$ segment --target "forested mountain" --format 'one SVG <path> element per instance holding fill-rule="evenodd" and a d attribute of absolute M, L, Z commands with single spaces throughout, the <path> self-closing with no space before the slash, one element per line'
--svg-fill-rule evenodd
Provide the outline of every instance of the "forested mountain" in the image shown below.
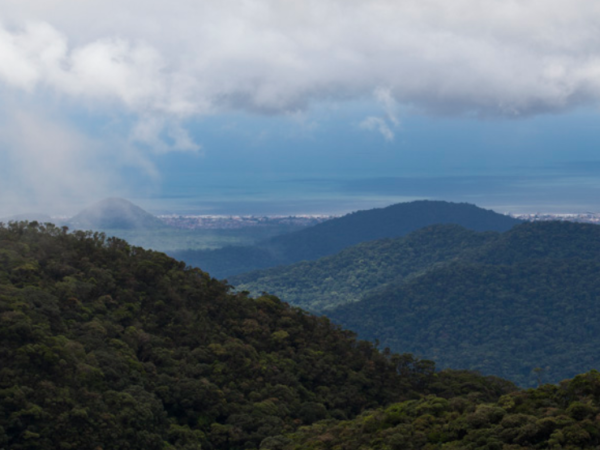
<path fill-rule="evenodd" d="M 383 208 L 356 212 L 292 233 L 275 237 L 251 247 L 232 247 L 207 251 L 193 251 L 173 252 L 172 256 L 202 268 L 218 278 L 228 277 L 253 270 L 283 265 L 305 260 L 313 260 L 336 253 L 347 247 L 372 240 L 404 236 L 412 231 L 434 224 L 457 224 L 469 229 L 479 231 L 505 231 L 521 221 L 465 203 L 452 203 L 440 201 L 417 201 L 408 203 L 402 203 Z"/>
<path fill-rule="evenodd" d="M 523 385 L 535 384 L 537 376 L 532 370 L 540 368 L 543 379 L 554 382 L 600 366 L 600 227 L 594 225 L 557 222 L 523 224 L 484 242 L 479 249 L 467 251 L 459 257 L 431 267 L 408 279 L 396 281 L 366 295 L 359 302 L 345 305 L 327 312 L 331 319 L 356 331 L 360 337 L 371 340 L 378 339 L 383 346 L 413 352 L 421 357 L 433 359 L 441 367 L 463 367 L 508 378 Z"/>
<path fill-rule="evenodd" d="M 138 230 L 168 228 L 166 224 L 156 217 L 137 206 L 127 200 L 119 198 L 109 198 L 100 201 L 87 208 L 69 220 L 68 225 L 73 228 L 80 229 L 106 230 L 119 229 L 125 230 L 136 229 Z"/>
<path fill-rule="evenodd" d="M 267 295 L 254 299 L 231 292 L 228 286 L 163 254 L 129 246 L 125 241 L 90 232 L 67 233 L 67 229 L 33 223 L 0 224 L 0 448 L 13 450 L 36 449 L 234 449 L 277 448 L 282 436 L 321 419 L 351 419 L 366 409 L 430 395 L 448 398 L 467 396 L 472 402 L 490 402 L 515 389 L 509 381 L 462 372 L 435 372 L 433 363 L 404 355 L 381 353 L 368 342 L 356 341 L 353 333 L 333 325 L 327 318 L 313 316 Z"/>
<path fill-rule="evenodd" d="M 410 450 L 504 450 L 563 449 L 568 450 L 597 449 L 600 445 L 600 430 L 598 419 L 600 412 L 600 373 L 593 371 L 556 386 L 546 385 L 536 389 L 509 394 L 492 403 L 483 404 L 466 397 L 456 397 L 449 400 L 433 396 L 391 405 L 389 407 L 367 412 L 352 420 L 322 422 L 301 429 L 296 433 L 279 439 L 280 446 L 269 447 L 285 450 L 320 450 L 337 449 L 352 450 L 375 449 Z"/>
<path fill-rule="evenodd" d="M 437 264 L 456 258 L 469 250 L 478 249 L 486 243 L 496 241 L 499 235 L 495 232 L 479 232 L 471 231 L 457 225 L 433 225 L 413 232 L 405 237 L 372 241 L 353 246 L 334 255 L 311 261 L 246 273 L 229 278 L 229 282 L 239 290 L 246 290 L 255 295 L 266 291 L 282 298 L 292 304 L 314 312 L 322 312 L 344 304 L 358 301 L 373 290 L 380 290 L 391 283 L 400 283 L 408 278 L 419 274 Z"/>

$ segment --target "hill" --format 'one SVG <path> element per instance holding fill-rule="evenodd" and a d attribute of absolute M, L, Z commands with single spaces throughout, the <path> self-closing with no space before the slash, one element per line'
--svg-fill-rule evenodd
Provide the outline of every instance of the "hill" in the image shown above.
<path fill-rule="evenodd" d="M 556 386 L 548 385 L 526 391 L 509 394 L 492 403 L 484 404 L 473 402 L 467 397 L 448 399 L 433 396 L 404 402 L 364 413 L 353 420 L 321 422 L 301 429 L 294 434 L 279 437 L 272 447 L 267 448 L 286 450 L 318 450 L 337 449 L 352 450 L 375 449 L 428 450 L 446 449 L 450 450 L 479 449 L 492 450 L 567 449 L 571 450 L 596 449 L 600 446 L 600 436 L 597 418 L 600 413 L 600 373 L 593 371 Z"/>
<path fill-rule="evenodd" d="M 356 340 L 353 333 L 339 328 L 323 317 L 316 317 L 286 305 L 271 295 L 254 298 L 230 292 L 228 286 L 161 253 L 144 250 L 98 232 L 72 232 L 50 225 L 15 223 L 0 227 L 0 449 L 126 449 L 163 450 L 276 448 L 277 436 L 322 419 L 351 419 L 367 409 L 433 394 L 447 398 L 468 396 L 473 402 L 490 402 L 515 389 L 510 382 L 463 372 L 435 372 L 433 363 L 405 355 L 378 352 L 370 343 Z"/>
<path fill-rule="evenodd" d="M 253 270 L 289 264 L 305 260 L 313 260 L 336 253 L 347 247 L 371 240 L 404 236 L 412 231 L 434 224 L 457 224 L 474 231 L 506 231 L 521 221 L 465 203 L 452 203 L 440 201 L 416 201 L 408 203 L 401 203 L 384 208 L 355 212 L 296 232 L 274 237 L 250 247 L 232 247 L 208 251 L 175 252 L 171 255 L 203 269 L 220 278 L 228 277 Z"/>
<path fill-rule="evenodd" d="M 168 226 L 159 219 L 130 202 L 124 199 L 118 198 L 108 198 L 98 202 L 71 218 L 68 224 L 71 228 L 82 229 L 105 230 L 132 230 L 155 229 L 168 228 Z"/>
<path fill-rule="evenodd" d="M 413 232 L 405 237 L 372 241 L 350 247 L 334 255 L 322 258 L 315 261 L 305 262 L 242 274 L 230 278 L 229 282 L 239 290 L 245 290 L 256 296 L 264 291 L 278 296 L 292 304 L 314 312 L 323 312 L 344 304 L 358 301 L 373 290 L 380 290 L 391 283 L 400 283 L 408 278 L 419 274 L 435 265 L 455 258 L 488 242 L 495 241 L 499 234 L 495 232 L 479 232 L 471 231 L 457 225 L 433 225 Z"/>
<path fill-rule="evenodd" d="M 413 352 L 421 357 L 432 359 L 442 367 L 463 367 L 508 378 L 522 385 L 534 385 L 537 377 L 533 369 L 542 368 L 544 380 L 554 382 L 600 366 L 600 356 L 597 351 L 600 340 L 600 226 L 560 222 L 522 224 L 485 242 L 476 250 L 467 252 L 442 264 L 434 265 L 413 277 L 388 284 L 381 291 L 368 293 L 358 302 L 341 306 L 328 312 L 328 316 L 337 322 L 357 331 L 360 337 L 371 340 L 378 339 L 383 346 Z"/>

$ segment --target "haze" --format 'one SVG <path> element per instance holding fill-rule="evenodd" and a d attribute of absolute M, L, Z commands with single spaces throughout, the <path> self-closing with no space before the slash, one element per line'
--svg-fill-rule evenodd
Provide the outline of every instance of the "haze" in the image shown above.
<path fill-rule="evenodd" d="M 35 211 L 65 215 L 108 195 L 126 197 L 154 212 L 233 213 L 338 213 L 418 198 L 466 201 L 501 211 L 574 211 L 597 210 L 600 84 L 600 5 L 584 0 L 490 1 L 442 1 L 332 0 L 289 2 L 262 0 L 203 2 L 130 1 L 0 0 L 0 213 L 4 215 Z"/>

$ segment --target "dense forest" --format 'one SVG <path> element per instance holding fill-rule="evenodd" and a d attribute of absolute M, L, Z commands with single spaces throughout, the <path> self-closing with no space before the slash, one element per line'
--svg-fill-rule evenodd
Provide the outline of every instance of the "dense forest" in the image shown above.
<path fill-rule="evenodd" d="M 163 254 L 130 246 L 127 242 L 98 233 L 75 231 L 33 222 L 0 226 L 0 449 L 231 449 L 278 448 L 283 436 L 320 420 L 351 420 L 371 408 L 433 395 L 449 399 L 465 395 L 475 402 L 492 402 L 516 389 L 511 382 L 460 371 L 435 371 L 434 363 L 405 354 L 378 351 L 371 343 L 356 340 L 353 333 L 335 326 L 326 317 L 316 317 L 267 295 L 254 299 L 242 293 L 233 293 L 229 286 Z"/>
<path fill-rule="evenodd" d="M 453 397 L 449 399 L 431 395 L 367 412 L 350 421 L 324 421 L 302 429 L 291 435 L 279 438 L 280 447 L 270 447 L 291 450 L 325 450 L 329 449 L 350 450 L 376 449 L 395 450 L 526 450 L 535 449 L 564 450 L 597 449 L 600 445 L 600 373 L 593 371 L 557 385 L 545 385 L 538 388 L 509 394 L 501 397 L 496 402 L 482 403 L 468 396 Z"/>
<path fill-rule="evenodd" d="M 333 320 L 358 332 L 359 336 L 366 339 L 378 339 L 383 346 L 413 352 L 421 357 L 434 359 L 440 367 L 463 367 L 508 378 L 524 386 L 535 386 L 537 377 L 533 370 L 541 367 L 543 380 L 554 383 L 598 366 L 600 337 L 600 226 L 557 222 L 523 224 L 484 243 L 479 249 L 467 251 L 459 257 L 442 264 L 434 265 L 409 279 L 389 284 L 379 291 L 371 291 L 358 302 L 341 306 L 326 313 Z"/>
<path fill-rule="evenodd" d="M 361 243 L 378 239 L 400 237 L 426 226 L 436 224 L 457 224 L 474 231 L 506 231 L 521 221 L 469 204 L 438 201 L 416 201 L 407 203 L 402 203 L 383 208 L 355 212 L 305 229 L 264 240 L 252 246 L 232 246 L 214 250 L 186 251 L 170 252 L 172 256 L 185 261 L 191 265 L 201 267 L 217 278 L 229 278 L 245 272 L 303 261 L 315 260 L 325 256 L 332 255 L 348 247 Z"/>
<path fill-rule="evenodd" d="M 441 367 L 461 367 L 508 378 L 524 386 L 535 386 L 537 377 L 533 370 L 542 367 L 544 380 L 556 382 L 596 367 L 600 332 L 600 276 L 600 226 L 565 222 L 523 223 L 504 233 L 470 231 L 456 225 L 434 225 L 414 232 L 402 238 L 378 240 L 351 247 L 335 255 L 313 261 L 244 274 L 231 279 L 232 284 L 253 294 L 268 291 L 297 306 L 325 314 L 333 320 L 355 331 L 364 339 L 376 340 L 396 351 L 410 351 L 421 357 L 434 360 Z"/>
<path fill-rule="evenodd" d="M 324 312 L 341 305 L 358 301 L 373 292 L 378 292 L 390 284 L 398 284 L 446 261 L 451 260 L 498 238 L 496 232 L 474 232 L 457 225 L 433 225 L 416 231 L 403 238 L 384 239 L 363 243 L 346 249 L 337 254 L 312 261 L 306 261 L 286 266 L 250 272 L 232 277 L 228 280 L 239 290 L 246 290 L 252 294 L 257 295 L 265 291 L 278 296 L 290 303 L 313 312 Z"/>

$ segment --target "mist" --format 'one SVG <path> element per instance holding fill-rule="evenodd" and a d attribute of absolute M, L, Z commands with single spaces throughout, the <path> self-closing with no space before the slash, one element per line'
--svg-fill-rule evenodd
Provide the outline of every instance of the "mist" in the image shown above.
<path fill-rule="evenodd" d="M 2 159 L 9 162 L 1 169 L 4 209 L 25 203 L 32 208 L 63 202 L 83 202 L 126 189 L 120 168 L 131 167 L 145 174 L 149 184 L 159 182 L 161 174 L 151 155 L 179 152 L 198 153 L 216 151 L 190 132 L 190 121 L 237 113 L 267 117 L 300 114 L 325 101 L 342 107 L 351 101 L 370 101 L 380 106 L 380 115 L 367 114 L 359 124 L 365 132 L 379 133 L 384 141 L 393 142 L 401 131 L 398 108 L 438 117 L 478 117 L 483 120 L 514 119 L 557 113 L 597 105 L 600 98 L 600 36 L 597 32 L 600 5 L 584 0 L 555 0 L 516 2 L 443 1 L 331 0 L 281 3 L 269 0 L 202 2 L 183 0 L 175 6 L 163 0 L 118 2 L 89 0 L 80 2 L 19 0 L 5 3 L 0 21 L 0 88 L 5 100 L 0 107 L 0 132 Z M 86 120 L 102 124 L 91 132 Z"/>

